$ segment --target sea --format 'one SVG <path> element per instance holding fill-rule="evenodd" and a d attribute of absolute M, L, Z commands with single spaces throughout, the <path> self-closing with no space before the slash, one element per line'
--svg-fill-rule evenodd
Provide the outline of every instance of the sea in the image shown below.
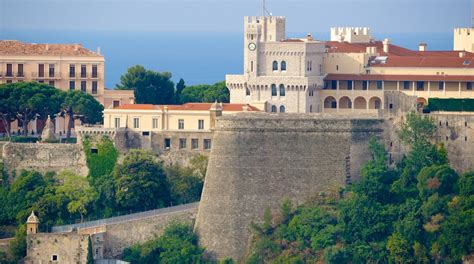
<path fill-rule="evenodd" d="M 99 47 L 106 60 L 105 73 L 106 87 L 112 89 L 120 82 L 120 76 L 126 72 L 128 67 L 139 64 L 150 70 L 171 72 L 176 83 L 180 78 L 184 79 L 187 85 L 210 84 L 224 80 L 226 74 L 238 74 L 243 72 L 243 32 L 164 32 L 142 31 L 110 31 L 34 30 L 1 30 L 0 39 L 18 40 L 33 43 L 80 43 L 85 47 L 95 51 Z M 428 50 L 451 50 L 453 46 L 453 32 L 438 32 L 434 33 L 382 33 L 373 35 L 377 39 L 389 38 L 392 43 L 412 49 L 417 49 L 420 42 L 428 43 Z M 329 32 L 313 33 L 314 39 L 329 40 Z M 291 37 L 301 37 L 307 34 L 294 32 L 287 35 Z"/>

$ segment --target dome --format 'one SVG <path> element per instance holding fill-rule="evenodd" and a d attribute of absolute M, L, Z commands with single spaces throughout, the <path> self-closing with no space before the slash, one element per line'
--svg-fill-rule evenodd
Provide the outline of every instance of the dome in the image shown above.
<path fill-rule="evenodd" d="M 38 218 L 35 214 L 33 210 L 32 212 L 28 218 L 27 221 L 27 223 L 39 223 L 39 219 Z"/>

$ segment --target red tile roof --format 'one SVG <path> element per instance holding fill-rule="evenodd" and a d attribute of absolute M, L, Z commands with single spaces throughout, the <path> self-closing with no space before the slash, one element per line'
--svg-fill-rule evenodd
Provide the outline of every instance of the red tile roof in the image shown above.
<path fill-rule="evenodd" d="M 168 110 L 181 111 L 209 111 L 213 103 L 187 103 L 180 105 L 162 105 L 140 104 L 136 104 L 122 105 L 113 109 L 124 110 L 163 110 L 166 106 Z M 259 109 L 250 105 L 246 104 L 233 104 L 223 103 L 223 111 L 235 112 L 239 112 L 243 111 L 243 107 L 246 106 L 248 107 L 248 111 L 259 111 Z"/>
<path fill-rule="evenodd" d="M 355 81 L 429 81 L 462 82 L 474 82 L 474 76 L 470 75 L 393 75 L 363 74 L 328 74 L 325 78 L 325 80 L 329 81 L 333 80 L 346 81 L 350 80 Z"/>
<path fill-rule="evenodd" d="M 331 41 L 326 42 L 326 46 L 328 53 L 365 53 L 368 47 L 376 47 L 378 55 L 387 57 L 386 63 L 375 62 L 372 58 L 369 64 L 372 67 L 424 67 L 447 68 L 474 68 L 474 53 L 466 52 L 464 53 L 464 57 L 460 58 L 460 51 L 419 51 L 407 49 L 393 44 L 389 44 L 389 52 L 385 53 L 383 50 L 383 42 L 379 41 L 373 41 L 369 43 L 354 43 Z"/>
<path fill-rule="evenodd" d="M 60 55 L 67 56 L 84 56 L 103 57 L 99 54 L 83 47 L 79 44 L 42 44 L 28 43 L 22 42 L 15 40 L 0 40 L 0 55 L 45 55 L 56 56 Z"/>

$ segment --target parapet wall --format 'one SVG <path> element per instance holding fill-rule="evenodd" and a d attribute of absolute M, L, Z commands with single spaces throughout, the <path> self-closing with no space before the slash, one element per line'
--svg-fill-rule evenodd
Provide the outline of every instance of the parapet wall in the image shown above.
<path fill-rule="evenodd" d="M 8 143 L 3 145 L 2 158 L 7 171 L 11 176 L 13 171 L 20 172 L 24 170 L 35 170 L 41 172 L 47 172 L 51 171 L 55 172 L 59 172 L 63 170 L 68 170 L 83 176 L 87 176 L 88 170 L 86 162 L 86 158 L 81 146 L 77 144 L 60 144 L 38 143 Z"/>
<path fill-rule="evenodd" d="M 383 119 L 372 119 L 321 115 L 275 114 L 253 113 L 222 117 L 218 119 L 214 135 L 214 144 L 211 151 L 207 173 L 195 228 L 200 237 L 200 241 L 215 258 L 231 257 L 239 261 L 246 254 L 250 237 L 249 225 L 252 221 L 261 220 L 266 207 L 277 211 L 283 199 L 288 198 L 299 205 L 309 197 L 325 191 L 343 186 L 349 181 L 357 179 L 360 166 L 370 157 L 367 146 L 371 136 L 382 137 Z"/>

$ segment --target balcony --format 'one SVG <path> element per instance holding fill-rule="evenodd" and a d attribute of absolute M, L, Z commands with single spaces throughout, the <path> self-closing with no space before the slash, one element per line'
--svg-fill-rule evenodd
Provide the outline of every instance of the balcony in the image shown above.
<path fill-rule="evenodd" d="M 25 78 L 25 73 L 23 72 L 18 72 L 14 75 L 18 78 Z"/>
<path fill-rule="evenodd" d="M 46 73 L 46 72 L 40 75 L 39 72 L 33 72 L 32 74 L 32 78 L 35 79 L 48 79 L 52 80 L 57 79 L 61 79 L 61 74 L 60 72 L 50 73 Z"/>

